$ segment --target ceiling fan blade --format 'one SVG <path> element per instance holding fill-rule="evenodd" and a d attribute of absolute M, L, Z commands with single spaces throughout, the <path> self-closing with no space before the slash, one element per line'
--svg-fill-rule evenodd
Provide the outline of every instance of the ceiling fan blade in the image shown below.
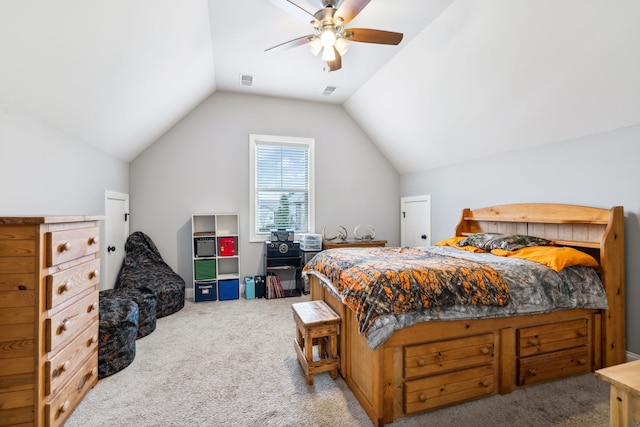
<path fill-rule="evenodd" d="M 335 59 L 332 61 L 327 61 L 328 67 L 329 67 L 329 71 L 335 71 L 341 69 L 341 56 L 335 47 L 334 48 Z"/>
<path fill-rule="evenodd" d="M 394 32 L 370 29 L 353 28 L 345 30 L 345 39 L 352 41 L 370 43 L 393 45 L 397 45 L 403 40 L 403 34 Z"/>
<path fill-rule="evenodd" d="M 313 37 L 311 34 L 306 36 L 300 37 L 280 44 L 264 50 L 267 52 L 274 52 L 281 51 L 289 49 L 303 45 L 308 43 Z"/>
<path fill-rule="evenodd" d="M 344 1 L 337 10 L 335 16 L 341 18 L 343 21 L 341 25 L 345 25 L 352 20 L 361 12 L 364 7 L 368 5 L 371 0 L 344 0 Z"/>
<path fill-rule="evenodd" d="M 313 13 L 306 10 L 306 9 L 290 0 L 269 0 L 272 4 L 281 9 L 287 13 L 301 20 L 306 23 L 315 22 L 316 19 Z"/>

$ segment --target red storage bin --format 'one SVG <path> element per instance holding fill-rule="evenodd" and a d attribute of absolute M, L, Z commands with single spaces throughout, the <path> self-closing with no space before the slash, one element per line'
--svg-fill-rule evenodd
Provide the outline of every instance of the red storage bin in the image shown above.
<path fill-rule="evenodd" d="M 224 238 L 220 238 L 220 248 L 219 255 L 222 256 L 231 256 L 235 255 L 235 245 L 234 238 L 230 237 L 222 237 Z"/>

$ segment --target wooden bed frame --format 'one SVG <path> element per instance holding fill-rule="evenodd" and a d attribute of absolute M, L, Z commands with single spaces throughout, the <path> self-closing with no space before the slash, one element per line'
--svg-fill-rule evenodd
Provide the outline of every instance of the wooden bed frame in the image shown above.
<path fill-rule="evenodd" d="M 543 314 L 488 319 L 425 322 L 397 331 L 379 348 L 372 351 L 358 329 L 355 314 L 325 289 L 315 276 L 310 276 L 311 300 L 322 299 L 338 313 L 342 320 L 339 339 L 340 373 L 374 424 L 381 425 L 406 416 L 498 393 L 505 394 L 525 386 L 581 373 L 625 362 L 624 233 L 624 216 L 622 207 L 607 209 L 557 204 L 511 204 L 472 210 L 464 208 L 461 220 L 456 229 L 456 236 L 485 232 L 515 233 L 538 236 L 556 241 L 559 245 L 575 247 L 594 256 L 601 264 L 600 274 L 607 294 L 609 310 L 575 309 Z"/>

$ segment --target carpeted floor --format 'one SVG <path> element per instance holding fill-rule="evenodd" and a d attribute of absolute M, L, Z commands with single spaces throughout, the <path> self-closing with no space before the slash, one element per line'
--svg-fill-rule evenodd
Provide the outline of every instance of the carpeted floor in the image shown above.
<path fill-rule="evenodd" d="M 277 300 L 258 299 L 200 303 L 187 302 L 184 310 L 159 320 L 156 331 L 137 341 L 137 354 L 133 363 L 121 372 L 101 380 L 70 417 L 65 427 L 141 426 L 371 426 L 370 421 L 342 379 L 333 381 L 328 373 L 316 375 L 314 386 L 307 386 L 293 350 L 294 325 L 290 305 L 307 299 L 302 297 Z M 609 386 L 588 374 L 484 399 L 395 421 L 392 426 L 485 426 L 489 427 L 512 426 L 608 426 Z"/>

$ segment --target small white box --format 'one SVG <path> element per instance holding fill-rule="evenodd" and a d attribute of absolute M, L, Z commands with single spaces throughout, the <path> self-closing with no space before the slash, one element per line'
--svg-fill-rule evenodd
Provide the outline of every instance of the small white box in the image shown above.
<path fill-rule="evenodd" d="M 322 234 L 312 234 L 304 233 L 299 235 L 300 250 L 322 250 Z"/>

